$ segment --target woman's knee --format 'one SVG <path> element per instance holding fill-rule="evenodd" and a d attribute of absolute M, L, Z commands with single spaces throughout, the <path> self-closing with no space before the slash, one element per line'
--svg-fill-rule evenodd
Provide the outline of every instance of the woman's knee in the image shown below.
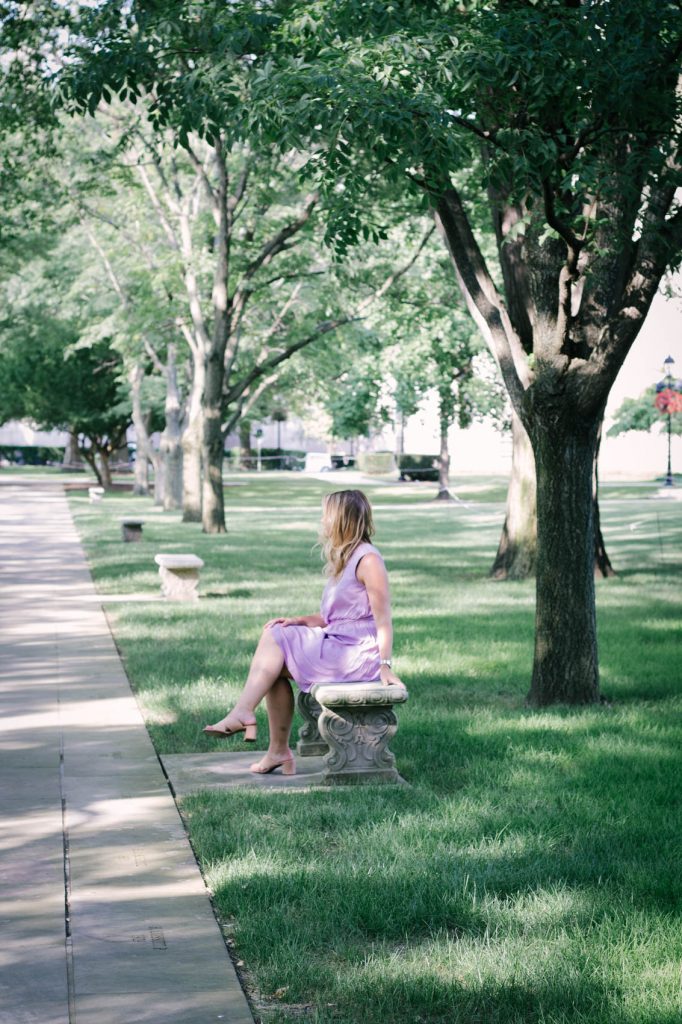
<path fill-rule="evenodd" d="M 271 628 L 266 625 L 265 624 L 262 628 L 259 640 L 260 643 L 274 642 L 274 637 Z"/>
<path fill-rule="evenodd" d="M 272 630 L 268 628 L 264 628 L 262 631 L 258 646 L 263 651 L 281 653 L 281 650 L 273 634 Z"/>

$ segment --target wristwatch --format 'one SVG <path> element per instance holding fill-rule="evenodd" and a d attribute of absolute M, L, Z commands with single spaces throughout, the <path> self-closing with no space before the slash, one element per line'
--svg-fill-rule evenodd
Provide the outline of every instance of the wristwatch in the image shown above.
<path fill-rule="evenodd" d="M 392 665 L 391 659 L 381 659 L 380 661 L 380 665 L 387 665 L 390 669 Z"/>

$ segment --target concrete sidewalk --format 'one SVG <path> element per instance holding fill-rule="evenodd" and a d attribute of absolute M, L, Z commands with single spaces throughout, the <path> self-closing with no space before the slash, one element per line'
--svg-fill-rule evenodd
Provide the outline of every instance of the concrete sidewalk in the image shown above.
<path fill-rule="evenodd" d="M 0 1024 L 198 1024 L 221 1021 L 231 1024 L 252 1024 L 252 1017 L 228 955 L 183 826 L 131 691 L 94 589 L 61 485 L 0 477 L 0 946 Z"/>

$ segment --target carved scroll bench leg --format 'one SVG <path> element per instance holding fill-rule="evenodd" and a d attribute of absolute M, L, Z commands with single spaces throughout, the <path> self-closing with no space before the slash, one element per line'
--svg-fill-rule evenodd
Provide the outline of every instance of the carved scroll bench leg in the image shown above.
<path fill-rule="evenodd" d="M 318 721 L 322 709 L 311 692 L 298 691 L 296 701 L 298 710 L 304 720 L 304 724 L 300 727 L 296 749 L 297 754 L 302 757 L 309 756 L 320 756 L 328 753 L 329 747 L 319 734 Z"/>
<path fill-rule="evenodd" d="M 404 783 L 396 768 L 394 755 L 388 750 L 388 743 L 397 732 L 397 719 L 393 710 L 394 705 L 408 700 L 407 690 L 398 686 L 384 687 L 377 683 L 322 684 L 313 688 L 312 693 L 322 709 L 318 722 L 319 733 L 331 749 L 326 756 L 322 782 L 328 785 L 370 783 Z"/>

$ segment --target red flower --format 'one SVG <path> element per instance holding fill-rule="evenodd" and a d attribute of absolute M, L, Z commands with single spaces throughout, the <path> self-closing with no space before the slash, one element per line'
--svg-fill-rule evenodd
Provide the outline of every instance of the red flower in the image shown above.
<path fill-rule="evenodd" d="M 682 394 L 670 388 L 666 388 L 655 395 L 654 403 L 660 412 L 666 414 L 682 413 Z"/>

